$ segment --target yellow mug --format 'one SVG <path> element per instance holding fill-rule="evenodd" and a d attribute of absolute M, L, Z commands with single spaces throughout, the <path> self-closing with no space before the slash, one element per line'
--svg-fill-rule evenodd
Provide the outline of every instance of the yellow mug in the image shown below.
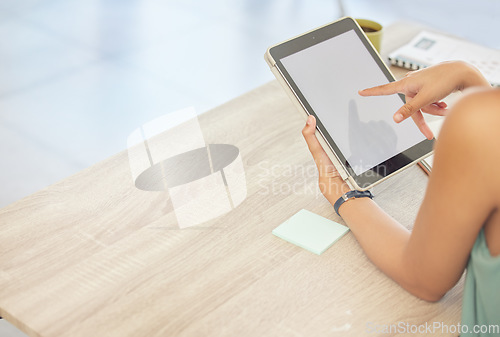
<path fill-rule="evenodd" d="M 380 54 L 381 43 L 383 30 L 383 26 L 380 24 L 374 21 L 365 19 L 355 19 L 375 48 Z"/>

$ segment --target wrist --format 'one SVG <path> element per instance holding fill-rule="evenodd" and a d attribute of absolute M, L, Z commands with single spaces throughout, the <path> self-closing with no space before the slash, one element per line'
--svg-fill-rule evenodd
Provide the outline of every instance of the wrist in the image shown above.
<path fill-rule="evenodd" d="M 459 85 L 457 89 L 462 90 L 466 89 L 470 87 L 481 86 L 485 86 L 490 87 L 489 83 L 478 69 L 474 66 L 470 64 L 463 61 L 455 61 L 461 67 L 459 72 L 461 80 Z"/>
<path fill-rule="evenodd" d="M 349 186 L 342 178 L 338 177 L 333 182 L 331 181 L 325 184 L 319 183 L 321 192 L 327 199 L 332 205 L 344 194 L 351 190 Z"/>
<path fill-rule="evenodd" d="M 374 203 L 374 200 L 369 198 L 355 198 L 348 202 L 345 202 L 339 209 L 339 214 L 342 219 L 347 222 L 349 220 L 354 216 L 358 215 L 362 212 L 369 210 L 369 205 Z"/>

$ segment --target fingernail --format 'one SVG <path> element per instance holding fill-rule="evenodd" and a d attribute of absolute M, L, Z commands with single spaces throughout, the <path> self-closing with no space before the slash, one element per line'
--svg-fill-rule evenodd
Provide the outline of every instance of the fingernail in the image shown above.
<path fill-rule="evenodd" d="M 306 125 L 310 125 L 312 121 L 312 116 L 309 116 L 307 120 Z"/>
<path fill-rule="evenodd" d="M 398 114 L 395 114 L 394 118 L 395 122 L 399 123 L 400 122 L 403 120 L 403 115 L 400 113 L 396 113 Z"/>

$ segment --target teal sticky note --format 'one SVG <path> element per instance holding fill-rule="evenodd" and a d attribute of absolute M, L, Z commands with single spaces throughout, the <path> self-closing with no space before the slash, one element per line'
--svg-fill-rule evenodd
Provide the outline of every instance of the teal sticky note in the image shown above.
<path fill-rule="evenodd" d="M 332 245 L 345 234 L 350 230 L 345 226 L 303 209 L 274 229 L 272 233 L 278 237 L 307 250 L 318 255 L 322 253 Z"/>

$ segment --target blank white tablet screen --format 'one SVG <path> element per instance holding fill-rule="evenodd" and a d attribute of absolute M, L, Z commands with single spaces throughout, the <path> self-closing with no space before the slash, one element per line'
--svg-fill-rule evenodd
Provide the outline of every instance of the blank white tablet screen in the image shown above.
<path fill-rule="evenodd" d="M 424 137 L 410 118 L 399 124 L 394 123 L 392 115 L 404 104 L 397 95 L 373 97 L 360 97 L 358 90 L 386 83 L 387 79 L 354 31 L 350 30 L 342 34 L 281 59 L 283 65 L 355 172 L 358 175 L 417 144 L 425 139 Z"/>

